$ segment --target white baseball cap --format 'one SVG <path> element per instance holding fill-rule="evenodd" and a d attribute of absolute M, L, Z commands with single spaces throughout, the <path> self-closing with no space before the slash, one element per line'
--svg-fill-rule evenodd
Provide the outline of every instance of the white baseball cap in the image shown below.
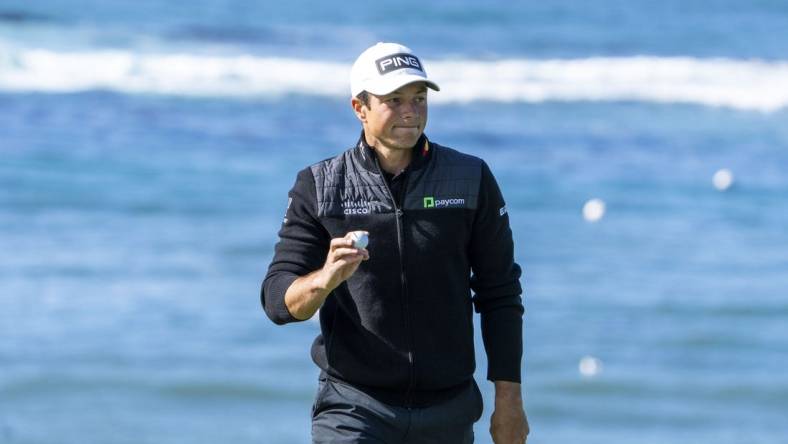
<path fill-rule="evenodd" d="M 367 49 L 357 58 L 351 70 L 351 93 L 354 98 L 363 91 L 378 95 L 388 94 L 407 84 L 419 81 L 425 82 L 427 86 L 436 91 L 440 90 L 439 86 L 428 78 L 422 62 L 413 54 L 411 49 L 401 44 L 380 42 Z"/>

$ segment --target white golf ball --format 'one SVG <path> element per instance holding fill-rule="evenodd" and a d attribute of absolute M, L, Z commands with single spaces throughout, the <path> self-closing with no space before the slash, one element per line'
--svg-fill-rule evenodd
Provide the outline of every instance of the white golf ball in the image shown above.
<path fill-rule="evenodd" d="M 591 356 L 584 356 L 579 363 L 579 371 L 582 376 L 587 377 L 593 377 L 598 375 L 602 370 L 602 362 L 598 358 Z"/>
<path fill-rule="evenodd" d="M 368 245 L 368 234 L 363 231 L 353 231 L 350 236 L 353 241 L 354 248 L 358 248 L 362 249 Z"/>
<path fill-rule="evenodd" d="M 712 181 L 715 188 L 720 191 L 725 191 L 731 187 L 734 181 L 733 174 L 729 169 L 724 168 L 717 171 L 714 175 Z"/>
<path fill-rule="evenodd" d="M 597 222 L 604 216 L 606 207 L 604 201 L 598 198 L 594 198 L 586 202 L 583 208 L 583 215 L 584 219 L 588 222 Z"/>

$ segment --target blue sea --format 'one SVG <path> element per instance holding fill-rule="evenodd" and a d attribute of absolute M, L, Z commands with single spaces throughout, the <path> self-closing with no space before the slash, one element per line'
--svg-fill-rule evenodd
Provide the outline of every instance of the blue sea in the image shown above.
<path fill-rule="evenodd" d="M 430 139 L 486 159 L 507 199 L 525 293 L 524 399 L 532 430 L 529 444 L 788 443 L 788 69 L 788 3 L 782 0 L 477 2 L 466 0 L 392 3 L 222 0 L 165 1 L 145 0 L 0 0 L 0 443 L 224 443 L 307 444 L 318 371 L 308 353 L 319 326 L 313 321 L 276 327 L 261 311 L 259 292 L 297 170 L 354 145 L 360 127 L 349 106 L 349 68 L 356 55 L 377 41 L 399 41 L 414 49 L 443 90 L 430 95 Z M 487 444 L 493 393 L 479 336 L 477 373 L 487 408 L 475 430 L 478 443 Z M 605 211 L 595 222 L 584 218 L 583 207 L 591 198 L 603 200 Z M 711 180 L 720 169 L 728 172 L 733 185 L 716 187 Z"/>

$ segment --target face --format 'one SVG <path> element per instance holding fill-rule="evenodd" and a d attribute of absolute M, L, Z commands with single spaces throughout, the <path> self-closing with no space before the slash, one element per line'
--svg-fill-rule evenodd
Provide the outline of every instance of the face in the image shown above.
<path fill-rule="evenodd" d="M 372 146 L 399 150 L 412 148 L 425 129 L 428 111 L 427 102 L 427 86 L 422 82 L 416 82 L 404 86 L 387 95 L 377 96 L 369 93 L 369 107 L 362 104 L 358 99 L 354 98 L 352 102 L 354 109 L 364 128 L 367 141 Z"/>

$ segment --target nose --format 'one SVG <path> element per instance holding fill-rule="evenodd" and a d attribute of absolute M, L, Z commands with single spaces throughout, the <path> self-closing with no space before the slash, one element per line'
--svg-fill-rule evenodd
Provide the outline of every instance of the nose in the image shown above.
<path fill-rule="evenodd" d="M 401 115 L 403 119 L 409 119 L 418 117 L 420 111 L 419 106 L 415 101 L 404 101 L 400 107 Z"/>

